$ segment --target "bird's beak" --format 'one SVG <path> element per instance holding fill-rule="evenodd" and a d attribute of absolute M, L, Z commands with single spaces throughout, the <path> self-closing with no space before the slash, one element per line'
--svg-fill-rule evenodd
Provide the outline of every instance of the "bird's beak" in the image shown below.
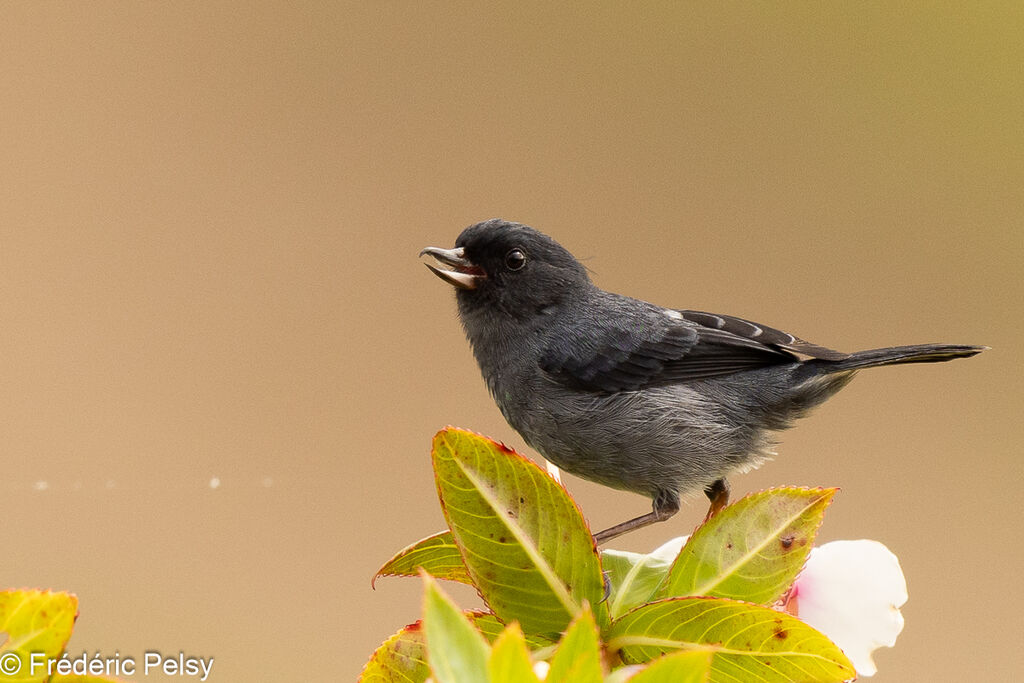
<path fill-rule="evenodd" d="M 448 268 L 442 268 L 429 264 L 425 264 L 433 273 L 450 284 L 461 289 L 475 289 L 480 281 L 486 276 L 483 270 L 464 257 L 464 248 L 446 249 L 434 247 L 426 247 L 420 253 L 421 258 L 424 254 L 431 256 L 438 263 Z"/>

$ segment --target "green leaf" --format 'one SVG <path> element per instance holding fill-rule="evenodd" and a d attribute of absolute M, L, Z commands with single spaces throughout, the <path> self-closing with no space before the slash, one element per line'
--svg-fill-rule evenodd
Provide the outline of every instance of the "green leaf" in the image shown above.
<path fill-rule="evenodd" d="M 506 623 L 518 620 L 526 634 L 554 635 L 564 630 L 586 601 L 597 606 L 597 622 L 607 624 L 607 610 L 602 603 L 604 586 L 595 544 L 577 506 L 561 486 L 529 460 L 492 441 L 466 431 L 449 428 L 436 434 L 432 452 L 437 488 L 445 516 L 474 585 L 499 619 Z"/>
<path fill-rule="evenodd" d="M 649 601 L 662 583 L 686 540 L 686 537 L 676 537 L 648 554 L 643 554 L 608 549 L 601 551 L 602 566 L 611 584 L 611 591 L 608 603 L 610 613 L 613 618 L 617 617 L 640 605 Z"/>
<path fill-rule="evenodd" d="M 629 679 L 629 683 L 706 683 L 710 680 L 713 651 L 708 650 L 677 651 L 656 659 L 647 667 Z"/>
<path fill-rule="evenodd" d="M 766 605 L 780 598 L 790 586 L 806 560 L 824 513 L 837 489 L 778 488 L 751 494 L 724 509 L 697 529 L 683 548 L 671 569 L 659 597 L 709 596 L 731 598 Z"/>
<path fill-rule="evenodd" d="M 435 580 L 424 573 L 425 591 L 423 628 L 427 644 L 428 664 L 435 680 L 439 683 L 487 683 L 487 663 L 490 648 L 486 640 L 472 623 L 440 589 Z"/>
<path fill-rule="evenodd" d="M 560 642 L 550 662 L 550 668 L 546 678 L 546 683 L 601 683 L 603 676 L 601 660 L 601 648 L 597 626 L 590 610 L 586 609 L 573 620 Z"/>
<path fill-rule="evenodd" d="M 450 531 L 443 531 L 423 539 L 401 550 L 379 569 L 373 580 L 383 576 L 418 576 L 420 567 L 435 578 L 472 584 L 458 548 L 455 544 Z"/>
<path fill-rule="evenodd" d="M 841 650 L 822 634 L 793 617 L 766 607 L 724 599 L 695 597 L 666 599 L 639 607 L 613 623 L 606 635 L 609 649 L 618 652 L 626 663 L 646 662 L 676 650 L 710 649 L 714 652 L 710 682 L 756 680 L 762 683 L 785 683 L 796 680 L 808 683 L 842 682 L 857 676 L 853 666 Z"/>
<path fill-rule="evenodd" d="M 530 655 L 522 630 L 517 623 L 513 623 L 502 632 L 494 643 L 488 663 L 488 668 L 490 683 L 540 683 L 539 679 L 534 672 Z"/>
<path fill-rule="evenodd" d="M 78 602 L 77 597 L 71 593 L 31 590 L 12 590 L 0 592 L 0 632 L 8 636 L 0 644 L 0 660 L 11 674 L 2 676 L 4 681 L 46 681 L 48 677 L 46 667 L 37 666 L 34 675 L 32 671 L 32 655 L 46 659 L 57 658 L 64 649 L 71 634 L 77 614 Z M 12 654 L 20 664 L 14 673 Z"/>

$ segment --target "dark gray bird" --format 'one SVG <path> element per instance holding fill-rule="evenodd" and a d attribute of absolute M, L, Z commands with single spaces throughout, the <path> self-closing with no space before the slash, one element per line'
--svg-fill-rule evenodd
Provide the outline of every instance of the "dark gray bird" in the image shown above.
<path fill-rule="evenodd" d="M 975 355 L 988 347 L 944 344 L 923 344 L 844 353 L 809 343 L 787 333 L 732 316 L 666 308 L 605 291 L 592 284 L 584 267 L 565 249 L 549 237 L 525 225 L 494 219 L 465 228 L 453 249 L 429 247 L 422 251 L 438 263 L 427 267 L 456 288 L 459 315 L 489 390 L 507 421 L 539 453 L 565 471 L 608 486 L 645 495 L 653 500 L 653 511 L 595 534 L 598 543 L 672 516 L 679 510 L 680 494 L 702 489 L 711 501 L 709 516 L 729 502 L 727 476 L 756 467 L 771 453 L 773 431 L 784 429 L 846 385 L 858 369 L 885 365 L 943 361 Z"/>

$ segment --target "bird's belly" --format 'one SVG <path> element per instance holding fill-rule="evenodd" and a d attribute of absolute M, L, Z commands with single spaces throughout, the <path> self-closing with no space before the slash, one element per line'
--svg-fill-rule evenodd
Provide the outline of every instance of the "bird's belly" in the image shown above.
<path fill-rule="evenodd" d="M 717 479 L 738 470 L 752 467 L 764 456 L 760 453 L 767 444 L 763 429 L 730 423 L 721 405 L 685 385 L 603 395 L 575 392 L 548 385 L 498 401 L 506 418 L 531 446 L 562 469 L 581 477 L 609 486 L 650 496 L 667 489 L 684 493 L 703 489 Z"/>

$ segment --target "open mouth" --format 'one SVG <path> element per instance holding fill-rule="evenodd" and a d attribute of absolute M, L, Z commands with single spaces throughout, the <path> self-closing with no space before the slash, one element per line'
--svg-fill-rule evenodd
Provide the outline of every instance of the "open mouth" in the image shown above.
<path fill-rule="evenodd" d="M 427 255 L 431 256 L 441 267 L 426 263 L 426 267 L 439 277 L 454 286 L 463 289 L 473 289 L 477 287 L 479 281 L 487 276 L 483 270 L 464 257 L 463 248 L 447 249 L 432 247 L 427 247 L 420 252 L 420 256 Z"/>

